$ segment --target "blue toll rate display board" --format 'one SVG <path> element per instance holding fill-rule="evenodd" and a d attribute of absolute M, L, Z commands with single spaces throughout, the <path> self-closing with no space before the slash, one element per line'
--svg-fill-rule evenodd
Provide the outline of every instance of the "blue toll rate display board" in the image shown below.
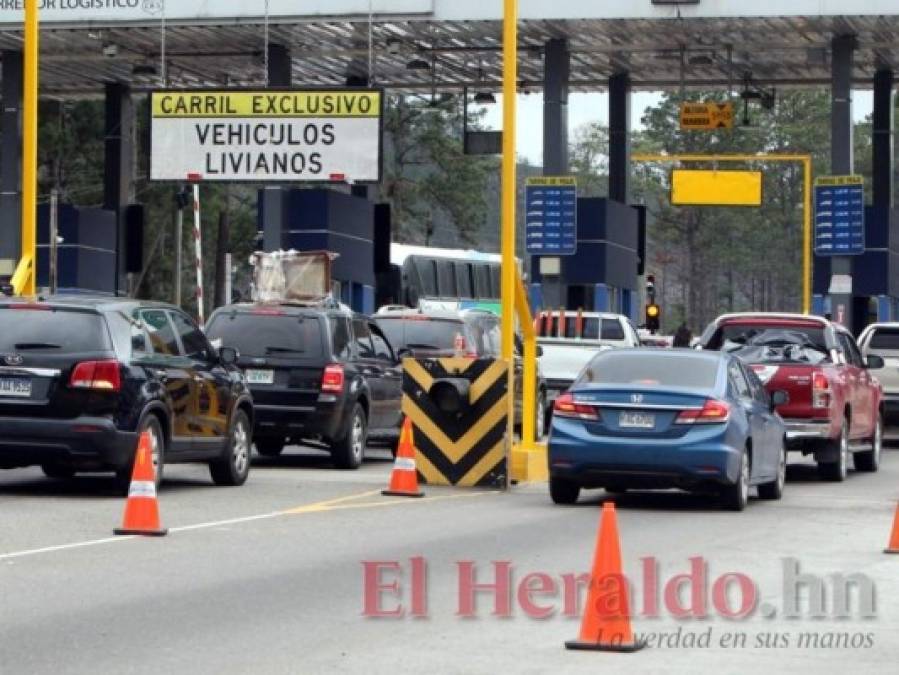
<path fill-rule="evenodd" d="M 814 192 L 815 206 L 815 221 L 814 244 L 815 253 L 820 256 L 857 255 L 864 253 L 865 247 L 864 225 L 864 180 L 862 176 L 845 175 L 847 176 L 824 176 L 816 179 Z"/>
<path fill-rule="evenodd" d="M 577 248 L 577 183 L 574 177 L 530 177 L 526 182 L 526 250 L 529 255 L 548 255 L 552 256 L 575 255 Z"/>

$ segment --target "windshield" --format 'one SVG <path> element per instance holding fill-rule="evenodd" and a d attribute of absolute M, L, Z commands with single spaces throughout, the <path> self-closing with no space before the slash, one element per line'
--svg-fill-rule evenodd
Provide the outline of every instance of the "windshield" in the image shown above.
<path fill-rule="evenodd" d="M 24 352 L 81 353 L 86 352 L 105 351 L 111 348 L 108 332 L 101 315 L 90 312 L 56 309 L 13 309 L 9 306 L 0 308 L 0 352 Z"/>
<path fill-rule="evenodd" d="M 870 349 L 881 350 L 888 350 L 899 351 L 899 329 L 877 328 L 872 336 L 869 345 Z"/>
<path fill-rule="evenodd" d="M 239 313 L 233 312 L 220 314 L 214 317 L 207 329 L 207 336 L 211 339 L 220 339 L 223 346 L 236 348 L 241 356 L 254 357 L 285 357 L 314 358 L 321 357 L 323 353 L 323 341 L 320 321 L 317 317 L 289 315 Z"/>
<path fill-rule="evenodd" d="M 687 388 L 711 389 L 715 387 L 719 364 L 717 360 L 697 354 L 648 353 L 644 351 L 626 353 L 616 350 L 603 352 L 593 357 L 577 379 L 575 386 L 583 384 L 605 384 L 654 385 Z"/>
<path fill-rule="evenodd" d="M 723 348 L 748 363 L 796 363 L 816 365 L 830 360 L 828 351 L 823 344 L 823 331 L 817 331 L 821 336 L 809 335 L 813 330 L 779 329 L 765 329 L 746 337 L 745 342 L 728 340 Z M 820 341 L 815 341 L 816 336 Z"/>
<path fill-rule="evenodd" d="M 386 335 L 389 341 L 396 351 L 407 349 L 454 351 L 454 343 L 456 335 L 464 332 L 463 322 L 449 319 L 419 318 L 398 318 L 378 318 L 376 323 Z"/>

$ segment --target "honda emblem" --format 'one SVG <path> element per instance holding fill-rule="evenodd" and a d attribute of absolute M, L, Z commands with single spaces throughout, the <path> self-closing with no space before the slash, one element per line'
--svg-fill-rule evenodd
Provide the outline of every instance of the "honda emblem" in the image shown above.
<path fill-rule="evenodd" d="M 639 404 L 643 402 L 643 398 L 644 398 L 642 394 L 637 393 L 631 395 L 631 399 L 632 403 L 637 404 Z"/>
<path fill-rule="evenodd" d="M 24 361 L 23 357 L 17 354 L 10 354 L 3 357 L 5 363 L 10 366 L 18 366 L 22 365 Z"/>

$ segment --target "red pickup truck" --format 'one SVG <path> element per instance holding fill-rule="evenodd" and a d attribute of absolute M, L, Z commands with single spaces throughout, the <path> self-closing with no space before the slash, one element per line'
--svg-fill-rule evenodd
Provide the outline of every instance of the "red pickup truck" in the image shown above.
<path fill-rule="evenodd" d="M 864 359 L 853 337 L 844 327 L 820 317 L 792 314 L 748 313 L 723 315 L 711 323 L 699 340 L 703 349 L 728 351 L 739 357 L 753 369 L 769 393 L 780 390 L 788 394 L 790 400 L 776 409 L 786 422 L 788 448 L 806 455 L 813 454 L 821 475 L 828 480 L 841 481 L 846 478 L 850 454 L 857 471 L 878 471 L 882 446 L 882 388 L 870 371 L 884 367 L 880 357 Z"/>

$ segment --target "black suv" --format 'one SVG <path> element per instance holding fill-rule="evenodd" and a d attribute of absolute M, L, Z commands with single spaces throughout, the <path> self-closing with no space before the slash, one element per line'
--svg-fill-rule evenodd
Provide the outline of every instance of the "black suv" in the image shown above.
<path fill-rule="evenodd" d="M 366 317 L 337 306 L 277 304 L 239 304 L 216 310 L 207 322 L 206 333 L 211 340 L 240 351 L 239 365 L 245 370 L 256 408 L 255 441 L 258 452 L 265 456 L 277 456 L 288 442 L 319 441 L 329 445 L 334 463 L 340 468 L 355 469 L 361 465 L 369 435 L 389 440 L 397 439 L 401 417 L 402 377 L 400 365 L 388 341 L 378 327 Z"/>
<path fill-rule="evenodd" d="M 0 469 L 40 465 L 49 477 L 70 477 L 79 471 L 115 471 L 119 490 L 127 490 L 140 431 L 150 432 L 157 483 L 161 480 L 164 463 L 207 461 L 215 484 L 242 485 L 248 477 L 254 412 L 251 397 L 233 350 L 215 351 L 190 317 L 173 306 L 122 299 L 55 296 L 32 301 L 17 299 L 0 299 Z"/>

